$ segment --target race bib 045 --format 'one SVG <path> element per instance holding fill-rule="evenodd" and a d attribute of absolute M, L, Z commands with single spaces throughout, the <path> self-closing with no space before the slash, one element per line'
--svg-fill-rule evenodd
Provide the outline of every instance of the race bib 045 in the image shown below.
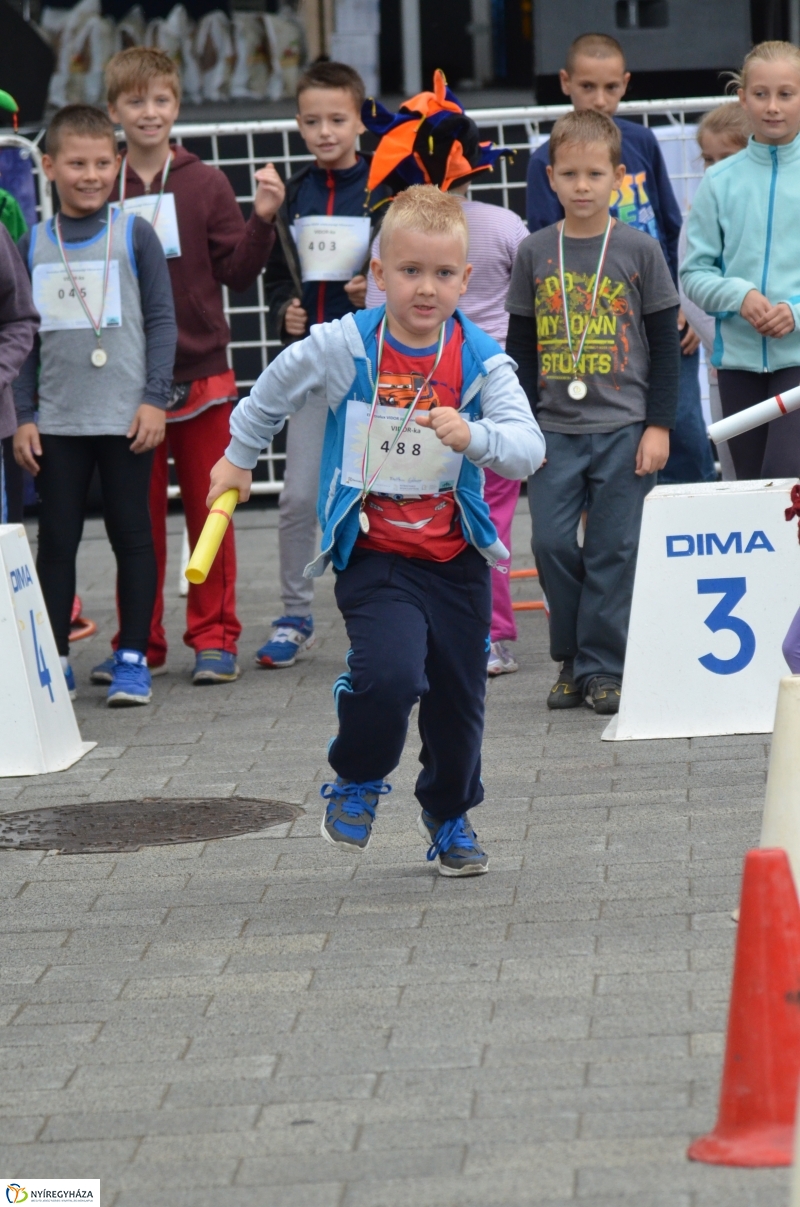
<path fill-rule="evenodd" d="M 91 329 L 91 324 L 75 290 L 80 290 L 90 313 L 97 319 L 102 305 L 105 264 L 99 261 L 70 261 L 74 284 L 63 265 L 56 263 L 35 265 L 32 276 L 32 289 L 34 303 L 41 317 L 40 332 L 77 329 Z M 103 328 L 120 327 L 122 323 L 120 286 L 118 261 L 111 259 L 102 323 Z"/>
<path fill-rule="evenodd" d="M 430 428 L 422 427 L 411 420 L 400 437 L 396 439 L 406 417 L 406 409 L 390 406 L 376 406 L 371 428 L 369 424 L 370 405 L 364 401 L 352 399 L 347 402 L 345 429 L 342 485 L 362 489 L 364 455 L 369 428 L 369 477 L 381 466 L 379 475 L 370 488 L 373 492 L 405 496 L 437 494 L 455 489 L 464 456 L 444 445 Z"/>
<path fill-rule="evenodd" d="M 296 243 L 301 266 L 302 281 L 347 281 L 362 271 L 370 251 L 370 219 L 366 217 L 327 217 L 313 216 L 296 220 L 292 230 Z"/>

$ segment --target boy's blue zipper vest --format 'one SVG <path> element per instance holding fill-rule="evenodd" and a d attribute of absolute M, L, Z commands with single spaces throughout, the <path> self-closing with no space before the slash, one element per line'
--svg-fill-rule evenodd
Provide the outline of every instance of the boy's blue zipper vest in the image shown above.
<path fill-rule="evenodd" d="M 361 492 L 358 488 L 341 486 L 341 478 L 347 399 L 371 401 L 377 369 L 377 332 L 386 307 L 357 311 L 354 318 L 364 345 L 364 355 L 355 359 L 356 374 L 345 398 L 336 411 L 329 411 L 322 454 L 318 515 L 323 532 L 320 556 L 309 571 L 316 575 L 321 573 L 329 559 L 337 571 L 345 569 L 359 533 L 358 515 Z M 489 509 L 483 498 L 483 472 L 464 457 L 454 493 L 465 538 L 493 565 L 505 552 L 499 544 L 496 530 L 490 518 Z M 467 420 L 475 420 L 481 417 L 480 394 L 482 383 L 487 374 L 484 362 L 503 353 L 499 345 L 457 310 L 455 316 L 463 330 L 462 361 L 462 389 L 459 411 Z"/>

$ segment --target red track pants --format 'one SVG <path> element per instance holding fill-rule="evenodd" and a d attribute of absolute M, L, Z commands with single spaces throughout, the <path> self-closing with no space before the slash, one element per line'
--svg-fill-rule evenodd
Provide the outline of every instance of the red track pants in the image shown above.
<path fill-rule="evenodd" d="M 167 516 L 168 454 L 173 457 L 181 493 L 190 547 L 194 548 L 208 514 L 206 503 L 211 468 L 222 455 L 230 440 L 229 419 L 232 407 L 229 402 L 210 407 L 192 418 L 167 424 L 167 437 L 154 453 L 149 502 L 158 575 L 156 598 L 150 630 L 147 657 L 151 666 L 163 665 L 168 651 L 164 623 L 164 588 L 167 554 L 166 523 Z M 234 529 L 231 523 L 205 583 L 189 586 L 186 629 L 184 643 L 195 650 L 220 649 L 236 654 L 241 628 L 235 609 L 236 559 Z"/>

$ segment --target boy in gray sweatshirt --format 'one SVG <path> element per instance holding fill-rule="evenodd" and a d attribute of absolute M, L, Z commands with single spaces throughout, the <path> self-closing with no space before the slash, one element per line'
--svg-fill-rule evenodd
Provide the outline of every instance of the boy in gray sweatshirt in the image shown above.
<path fill-rule="evenodd" d="M 62 210 L 52 220 L 37 224 L 19 245 L 32 277 L 33 299 L 41 317 L 40 337 L 14 388 L 18 425 L 14 440 L 15 460 L 36 477 L 41 502 L 37 570 L 70 694 L 75 695 L 75 681 L 68 659 L 70 614 L 75 591 L 75 560 L 82 533 L 86 497 L 95 465 L 100 474 L 106 527 L 117 561 L 121 635 L 107 700 L 110 706 L 147 704 L 152 695 L 145 651 L 157 582 L 148 503 L 152 450 L 164 439 L 166 406 L 169 395 L 177 334 L 168 270 L 158 237 L 147 222 L 106 205 L 120 166 L 113 126 L 105 114 L 87 105 L 70 105 L 59 111 L 48 128 L 44 169 L 57 186 Z"/>

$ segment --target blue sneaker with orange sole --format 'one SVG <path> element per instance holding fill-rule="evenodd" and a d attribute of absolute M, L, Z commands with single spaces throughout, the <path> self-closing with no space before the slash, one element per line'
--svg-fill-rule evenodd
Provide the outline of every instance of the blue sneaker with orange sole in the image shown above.
<path fill-rule="evenodd" d="M 293 666 L 299 654 L 311 648 L 315 642 L 314 628 L 312 615 L 304 617 L 294 616 L 283 616 L 274 622 L 270 638 L 256 653 L 256 664 L 268 669 L 281 669 Z"/>

